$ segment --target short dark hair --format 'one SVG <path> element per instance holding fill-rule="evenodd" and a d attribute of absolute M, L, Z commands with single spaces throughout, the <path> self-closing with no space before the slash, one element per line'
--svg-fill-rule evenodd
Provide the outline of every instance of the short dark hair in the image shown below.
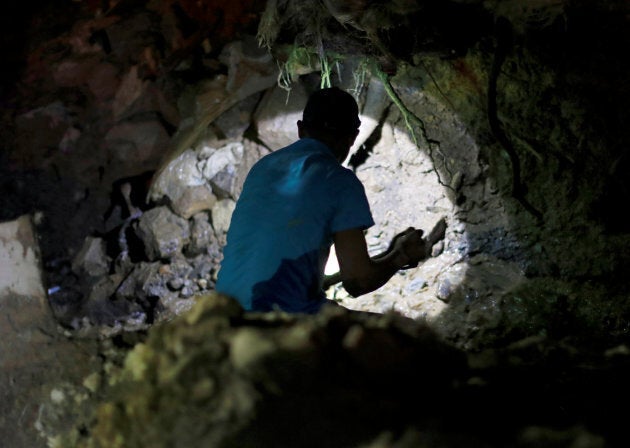
<path fill-rule="evenodd" d="M 303 121 L 307 127 L 316 130 L 327 132 L 338 135 L 355 131 L 358 129 L 361 123 L 358 116 L 358 106 L 356 100 L 347 92 L 337 87 L 331 87 L 318 90 L 311 94 L 303 112 Z"/>

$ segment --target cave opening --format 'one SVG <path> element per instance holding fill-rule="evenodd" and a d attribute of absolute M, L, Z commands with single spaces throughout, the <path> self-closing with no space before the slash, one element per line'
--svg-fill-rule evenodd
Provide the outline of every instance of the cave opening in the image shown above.
<path fill-rule="evenodd" d="M 513 446 L 604 446 L 603 434 L 614 442 L 624 439 L 623 420 L 602 399 L 627 396 L 629 306 L 626 273 L 630 265 L 628 225 L 620 210 L 627 195 L 627 61 L 618 57 L 627 42 L 627 7 L 621 2 L 506 1 L 390 2 L 314 2 L 304 11 L 288 0 L 267 2 L 278 14 L 265 16 L 262 2 L 122 2 L 72 2 L 71 12 L 56 24 L 25 30 L 25 15 L 10 28 L 30 35 L 9 53 L 14 64 L 3 76 L 3 150 L 0 156 L 1 221 L 32 215 L 1 226 L 2 285 L 41 247 L 47 278 L 42 282 L 25 270 L 35 288 L 0 301 L 6 316 L 0 330 L 20 355 L 3 350 L 3 383 L 11 409 L 0 408 L 7 421 L 37 421 L 40 435 L 64 420 L 75 439 L 125 433 L 138 447 L 155 435 L 156 447 L 170 436 L 195 443 L 226 437 L 248 444 L 290 441 L 293 432 L 278 434 L 251 413 L 265 396 L 264 410 L 300 420 L 305 413 L 337 410 L 312 426 L 348 430 L 349 439 L 365 441 L 361 418 L 373 418 L 373 441 L 382 423 L 394 432 L 380 434 L 376 446 L 408 441 L 413 447 L 439 439 L 446 445 Z M 380 320 L 330 314 L 307 318 L 243 315 L 229 303 L 209 301 L 230 216 L 244 176 L 256 160 L 296 138 L 295 124 L 307 93 L 319 87 L 325 79 L 357 95 L 363 115 L 359 143 L 347 162 L 366 187 L 377 225 L 367 233 L 371 251 L 381 251 L 394 234 L 410 224 L 428 230 L 443 215 L 449 224 L 444 242 L 421 267 L 397 274 L 387 286 L 354 300 L 339 287 L 329 289 L 329 297 L 352 309 L 378 312 Z M 261 48 L 251 25 L 265 17 L 281 27 Z M 438 416 L 404 412 L 400 406 L 426 402 Z M 134 380 L 113 396 L 107 382 L 121 374 Z M 91 416 L 89 399 L 100 401 L 97 430 L 78 411 Z M 51 323 L 36 301 L 21 300 L 27 295 L 51 304 L 57 320 Z M 63 371 L 39 390 L 28 379 Z M 142 433 L 115 422 L 145 422 L 151 430 Z M 28 59 L 16 63 L 18 47 L 33 50 Z M 366 53 L 380 70 L 360 69 Z M 348 415 L 364 401 L 371 403 L 354 418 Z M 312 431 L 301 442 L 319 443 Z M 44 395 L 25 402 L 28 390 Z M 225 433 L 245 428 L 236 439 Z M 355 383 L 345 377 L 350 372 L 361 379 Z"/>

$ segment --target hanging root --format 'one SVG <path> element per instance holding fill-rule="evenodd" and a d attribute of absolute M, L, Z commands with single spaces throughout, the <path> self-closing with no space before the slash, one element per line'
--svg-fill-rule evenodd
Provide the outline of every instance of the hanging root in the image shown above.
<path fill-rule="evenodd" d="M 407 128 L 415 145 L 419 146 L 415 130 L 416 128 L 420 130 L 421 136 L 428 149 L 428 154 L 434 166 L 437 167 L 434 157 L 433 151 L 433 147 L 439 145 L 438 141 L 429 139 L 424 122 L 410 110 L 406 106 L 391 84 L 389 76 L 380 69 L 377 64 L 373 64 L 373 70 L 377 77 L 381 80 L 388 95 L 392 101 L 398 108 L 404 120 L 406 128 Z M 438 183 L 444 187 L 452 189 L 450 185 L 446 183 L 442 180 L 439 171 L 436 167 L 435 171 L 438 178 Z M 448 170 L 445 157 L 443 163 L 446 170 Z"/>
<path fill-rule="evenodd" d="M 320 55 L 321 73 L 320 89 L 326 88 L 330 88 L 332 86 L 330 78 L 331 70 L 330 65 L 328 59 L 325 54 L 321 56 Z"/>
<path fill-rule="evenodd" d="M 507 153 L 510 159 L 512 167 L 512 197 L 518 201 L 522 206 L 540 222 L 543 214 L 527 201 L 524 194 L 524 187 L 521 181 L 520 174 L 520 160 L 512 143 L 504 131 L 498 118 L 496 97 L 497 99 L 497 79 L 511 43 L 512 30 L 511 25 L 506 19 L 500 18 L 497 22 L 497 47 L 488 83 L 488 102 L 487 109 L 489 125 L 493 134 L 503 148 Z"/>

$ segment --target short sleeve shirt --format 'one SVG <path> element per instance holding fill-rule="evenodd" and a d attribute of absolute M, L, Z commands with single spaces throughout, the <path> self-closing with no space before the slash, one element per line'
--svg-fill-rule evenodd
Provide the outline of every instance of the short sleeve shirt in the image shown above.
<path fill-rule="evenodd" d="M 266 311 L 278 309 L 290 312 L 315 313 L 326 301 L 322 286 L 325 265 L 335 232 L 357 228 L 366 229 L 374 224 L 363 186 L 354 173 L 340 164 L 327 146 L 315 139 L 303 138 L 291 145 L 264 157 L 254 165 L 247 177 L 232 217 L 216 288 L 220 292 L 236 298 L 247 310 Z"/>

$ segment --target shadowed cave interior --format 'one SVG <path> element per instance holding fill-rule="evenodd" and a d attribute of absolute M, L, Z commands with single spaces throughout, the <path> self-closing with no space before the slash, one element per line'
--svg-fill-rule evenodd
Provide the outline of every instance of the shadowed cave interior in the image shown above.
<path fill-rule="evenodd" d="M 2 74 L 2 149 L 0 161 L 2 269 L 0 301 L 5 317 L 0 327 L 4 340 L 2 376 L 6 401 L 0 410 L 2 436 L 9 446 L 432 447 L 625 446 L 624 414 L 610 404 L 627 398 L 629 227 L 623 212 L 628 197 L 628 61 L 622 56 L 629 42 L 627 2 L 533 1 L 289 1 L 122 1 L 35 3 L 32 10 L 5 17 L 2 37 L 9 68 Z M 348 309 L 378 313 L 366 316 L 332 308 L 313 316 L 244 312 L 236 303 L 213 292 L 230 216 L 248 170 L 260 157 L 297 139 L 296 123 L 310 91 L 332 84 L 351 92 L 359 102 L 363 127 L 346 163 L 364 184 L 376 224 L 366 235 L 371 253 L 383 251 L 396 233 L 411 225 L 428 231 L 443 216 L 447 223 L 446 237 L 420 267 L 400 272 L 378 291 L 353 299 L 337 284 L 326 293 Z M 13 243 L 33 246 L 41 267 L 40 303 L 16 288 L 13 276 L 27 276 Z M 31 230 L 11 233 L 14 222 Z"/>

